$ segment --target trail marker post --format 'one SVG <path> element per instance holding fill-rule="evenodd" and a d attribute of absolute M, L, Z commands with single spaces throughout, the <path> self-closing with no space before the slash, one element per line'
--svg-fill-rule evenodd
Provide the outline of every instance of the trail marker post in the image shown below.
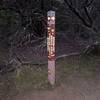
<path fill-rule="evenodd" d="M 55 85 L 55 11 L 48 11 L 47 14 L 47 28 L 48 32 L 47 43 L 48 59 L 48 79 L 51 85 Z"/>

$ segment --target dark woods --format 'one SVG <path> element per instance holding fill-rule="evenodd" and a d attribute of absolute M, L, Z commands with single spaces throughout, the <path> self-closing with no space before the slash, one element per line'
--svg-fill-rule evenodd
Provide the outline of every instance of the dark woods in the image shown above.
<path fill-rule="evenodd" d="M 99 22 L 100 16 L 100 0 L 1 0 L 0 3 L 0 43 L 1 47 L 4 46 L 12 50 L 13 52 L 13 47 L 19 48 L 20 47 L 27 46 L 25 47 L 31 46 L 36 47 L 34 46 L 39 45 L 46 46 L 47 28 L 47 11 L 50 10 L 55 10 L 56 12 L 56 25 L 57 37 L 57 41 L 59 41 L 59 38 L 60 40 L 62 35 L 64 39 L 65 38 L 71 40 L 75 40 L 82 41 L 82 45 L 83 43 L 83 41 L 88 42 L 89 46 L 91 44 L 99 43 L 100 37 L 99 39 L 100 33 L 100 20 Z"/>
<path fill-rule="evenodd" d="M 25 29 L 28 33 L 33 33 L 34 31 L 34 34 L 37 38 L 38 36 L 41 37 L 46 36 L 46 14 L 48 10 L 55 10 L 57 14 L 57 30 L 63 31 L 63 29 L 73 31 L 75 31 L 71 29 L 68 27 L 72 27 L 76 30 L 77 34 L 82 32 L 79 31 L 82 31 L 81 28 L 85 28 L 85 30 L 89 31 L 92 33 L 99 33 L 99 29 L 100 23 L 98 22 L 99 18 L 100 10 L 99 5 L 100 1 L 98 0 L 1 0 L 0 3 L 0 21 L 1 19 L 0 26 L 0 40 L 2 41 L 6 41 L 15 34 L 18 33 L 19 30 L 22 31 Z M 88 35 L 80 35 L 84 37 Z M 70 32 L 73 33 L 75 36 L 75 32 Z M 6 31 L 5 29 L 6 27 Z M 79 27 L 76 27 L 77 26 Z"/>

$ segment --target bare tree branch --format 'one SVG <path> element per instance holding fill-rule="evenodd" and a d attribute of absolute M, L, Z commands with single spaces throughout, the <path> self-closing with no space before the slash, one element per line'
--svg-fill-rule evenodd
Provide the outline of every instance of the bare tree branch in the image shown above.
<path fill-rule="evenodd" d="M 85 7 L 84 6 L 84 10 L 90 23 L 92 26 L 93 22 L 93 21 L 88 12 L 87 8 Z"/>
<path fill-rule="evenodd" d="M 68 0 L 64 0 L 65 4 L 67 4 L 67 5 L 72 12 L 79 18 L 86 27 L 93 28 L 92 26 L 93 26 L 94 21 L 91 16 L 90 14 L 91 14 L 88 10 L 88 9 L 92 4 L 94 1 L 95 0 L 85 0 L 83 4 L 81 4 L 82 2 L 81 1 L 79 2 L 78 1 L 78 0 L 77 1 L 77 3 L 79 3 L 79 4 L 72 3 L 73 2 L 75 1 L 70 0 L 72 1 Z M 82 5 L 79 9 L 74 5 Z M 95 31 L 95 30 L 94 29 L 94 31 Z"/>
<path fill-rule="evenodd" d="M 68 0 L 64 0 L 65 2 L 68 6 L 71 11 L 83 22 L 83 24 L 89 27 L 93 26 L 92 25 L 92 23 L 88 22 L 86 22 L 88 21 L 83 18 L 85 17 L 82 17 L 82 15 L 80 13 L 76 8 L 71 5 L 73 3 L 69 3 Z M 85 8 L 86 12 L 87 16 L 88 16 L 89 20 L 91 19 L 86 9 Z M 91 22 L 92 22 L 92 21 L 91 20 Z"/>
<path fill-rule="evenodd" d="M 95 0 L 85 0 L 84 5 L 85 7 L 89 7 L 94 1 Z"/>

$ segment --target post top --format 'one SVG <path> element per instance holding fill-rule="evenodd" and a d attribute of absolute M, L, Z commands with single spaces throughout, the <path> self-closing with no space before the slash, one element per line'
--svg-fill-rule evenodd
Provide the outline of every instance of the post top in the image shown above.
<path fill-rule="evenodd" d="M 55 11 L 50 10 L 50 11 L 47 12 L 47 15 L 50 16 L 55 16 Z"/>

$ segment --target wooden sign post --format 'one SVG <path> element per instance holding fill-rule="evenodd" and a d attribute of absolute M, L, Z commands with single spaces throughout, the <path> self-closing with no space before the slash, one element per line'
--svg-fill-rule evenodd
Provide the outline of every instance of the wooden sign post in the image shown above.
<path fill-rule="evenodd" d="M 47 20 L 48 18 L 47 22 L 48 28 L 47 26 L 48 30 L 47 44 L 48 58 L 48 79 L 51 85 L 54 85 L 55 83 L 55 11 L 48 11 L 47 16 Z"/>

